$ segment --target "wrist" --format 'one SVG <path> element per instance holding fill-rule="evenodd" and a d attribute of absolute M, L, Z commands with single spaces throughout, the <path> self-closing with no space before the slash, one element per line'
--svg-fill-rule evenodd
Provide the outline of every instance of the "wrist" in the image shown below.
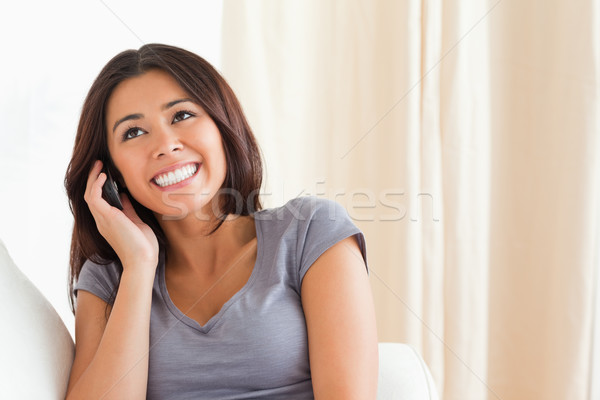
<path fill-rule="evenodd" d="M 155 270 L 157 266 L 158 262 L 158 254 L 154 255 L 153 254 L 145 255 L 140 252 L 135 252 L 135 254 L 128 254 L 127 256 L 119 257 L 124 268 L 125 269 L 129 268 L 134 269 Z"/>
<path fill-rule="evenodd" d="M 123 262 L 123 271 L 121 279 L 126 279 L 130 277 L 136 280 L 141 281 L 145 281 L 151 283 L 153 282 L 155 277 L 157 264 L 150 262 L 142 262 L 139 261 L 135 262 Z"/>

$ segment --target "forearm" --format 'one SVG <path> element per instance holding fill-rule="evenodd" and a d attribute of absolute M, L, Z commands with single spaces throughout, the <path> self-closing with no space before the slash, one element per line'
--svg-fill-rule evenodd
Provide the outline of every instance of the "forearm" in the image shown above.
<path fill-rule="evenodd" d="M 105 329 L 97 350 L 91 362 L 69 393 L 67 399 L 94 398 L 110 399 L 114 398 L 145 399 L 148 373 L 149 333 L 150 312 L 154 274 L 149 271 L 137 274 L 125 268 L 122 276 L 117 294 Z"/>

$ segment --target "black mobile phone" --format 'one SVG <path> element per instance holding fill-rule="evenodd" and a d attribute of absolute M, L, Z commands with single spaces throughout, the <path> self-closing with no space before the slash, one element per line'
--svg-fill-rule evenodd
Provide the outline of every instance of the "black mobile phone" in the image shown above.
<path fill-rule="evenodd" d="M 118 187 L 116 183 L 112 178 L 108 170 L 104 168 L 103 172 L 107 175 L 107 179 L 104 184 L 102 190 L 102 195 L 105 200 L 112 206 L 116 207 L 120 210 L 124 210 L 119 196 Z"/>

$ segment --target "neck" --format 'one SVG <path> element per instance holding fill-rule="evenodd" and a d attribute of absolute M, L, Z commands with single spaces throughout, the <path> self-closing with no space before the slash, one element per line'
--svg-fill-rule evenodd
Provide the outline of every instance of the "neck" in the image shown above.
<path fill-rule="evenodd" d="M 251 216 L 245 216 L 229 215 L 215 232 L 209 233 L 218 225 L 219 221 L 215 216 L 210 220 L 201 220 L 192 215 L 179 220 L 169 220 L 156 216 L 168 242 L 166 254 L 169 268 L 184 272 L 195 272 L 205 274 L 211 274 L 216 273 L 218 268 L 228 263 L 232 255 L 237 254 L 241 248 L 253 240 L 256 236 L 254 220 Z"/>

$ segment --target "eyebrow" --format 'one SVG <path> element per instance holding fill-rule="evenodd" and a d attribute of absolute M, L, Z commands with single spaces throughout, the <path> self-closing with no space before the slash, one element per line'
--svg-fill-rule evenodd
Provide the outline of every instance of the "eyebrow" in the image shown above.
<path fill-rule="evenodd" d="M 124 117 L 116 121 L 114 125 L 112 130 L 114 134 L 117 127 L 117 126 L 123 122 L 130 120 L 136 120 L 140 119 L 144 117 L 144 115 L 140 113 L 135 113 L 137 114 L 131 114 Z M 161 108 L 163 111 L 168 109 L 179 103 L 184 102 L 195 102 L 190 98 L 184 98 L 180 99 L 174 100 L 163 105 Z"/>

